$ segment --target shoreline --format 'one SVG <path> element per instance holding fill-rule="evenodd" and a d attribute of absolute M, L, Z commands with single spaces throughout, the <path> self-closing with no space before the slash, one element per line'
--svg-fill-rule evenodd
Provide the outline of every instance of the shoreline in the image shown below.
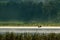
<path fill-rule="evenodd" d="M 40 27 L 36 26 L 0 26 L 0 28 L 60 28 L 60 26 L 44 26 Z"/>

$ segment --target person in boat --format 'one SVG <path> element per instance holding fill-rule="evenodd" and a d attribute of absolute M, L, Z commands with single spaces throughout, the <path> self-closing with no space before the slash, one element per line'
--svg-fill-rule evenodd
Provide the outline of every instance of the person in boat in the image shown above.
<path fill-rule="evenodd" d="M 41 25 L 37 27 L 43 27 Z"/>

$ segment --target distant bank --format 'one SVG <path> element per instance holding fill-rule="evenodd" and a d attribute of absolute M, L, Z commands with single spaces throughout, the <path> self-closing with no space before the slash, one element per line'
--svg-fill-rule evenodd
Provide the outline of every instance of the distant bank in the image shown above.
<path fill-rule="evenodd" d="M 19 27 L 18 28 L 20 27 L 21 28 L 51 28 L 49 27 L 54 28 L 59 28 L 60 26 L 40 26 L 42 27 L 34 26 L 0 26 L 0 28 L 7 28 L 5 27 L 10 28 L 8 27 L 13 28 Z"/>

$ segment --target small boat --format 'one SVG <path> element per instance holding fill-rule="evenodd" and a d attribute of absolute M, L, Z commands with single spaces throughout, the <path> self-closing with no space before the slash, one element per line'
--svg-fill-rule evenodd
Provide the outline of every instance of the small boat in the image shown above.
<path fill-rule="evenodd" d="M 43 27 L 41 25 L 37 27 Z"/>

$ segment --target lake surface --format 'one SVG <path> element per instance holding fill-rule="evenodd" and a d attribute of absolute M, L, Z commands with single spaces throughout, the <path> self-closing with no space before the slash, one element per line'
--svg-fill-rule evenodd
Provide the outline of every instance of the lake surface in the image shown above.
<path fill-rule="evenodd" d="M 0 33 L 6 32 L 10 32 L 19 33 L 60 33 L 60 27 L 0 27 Z"/>

